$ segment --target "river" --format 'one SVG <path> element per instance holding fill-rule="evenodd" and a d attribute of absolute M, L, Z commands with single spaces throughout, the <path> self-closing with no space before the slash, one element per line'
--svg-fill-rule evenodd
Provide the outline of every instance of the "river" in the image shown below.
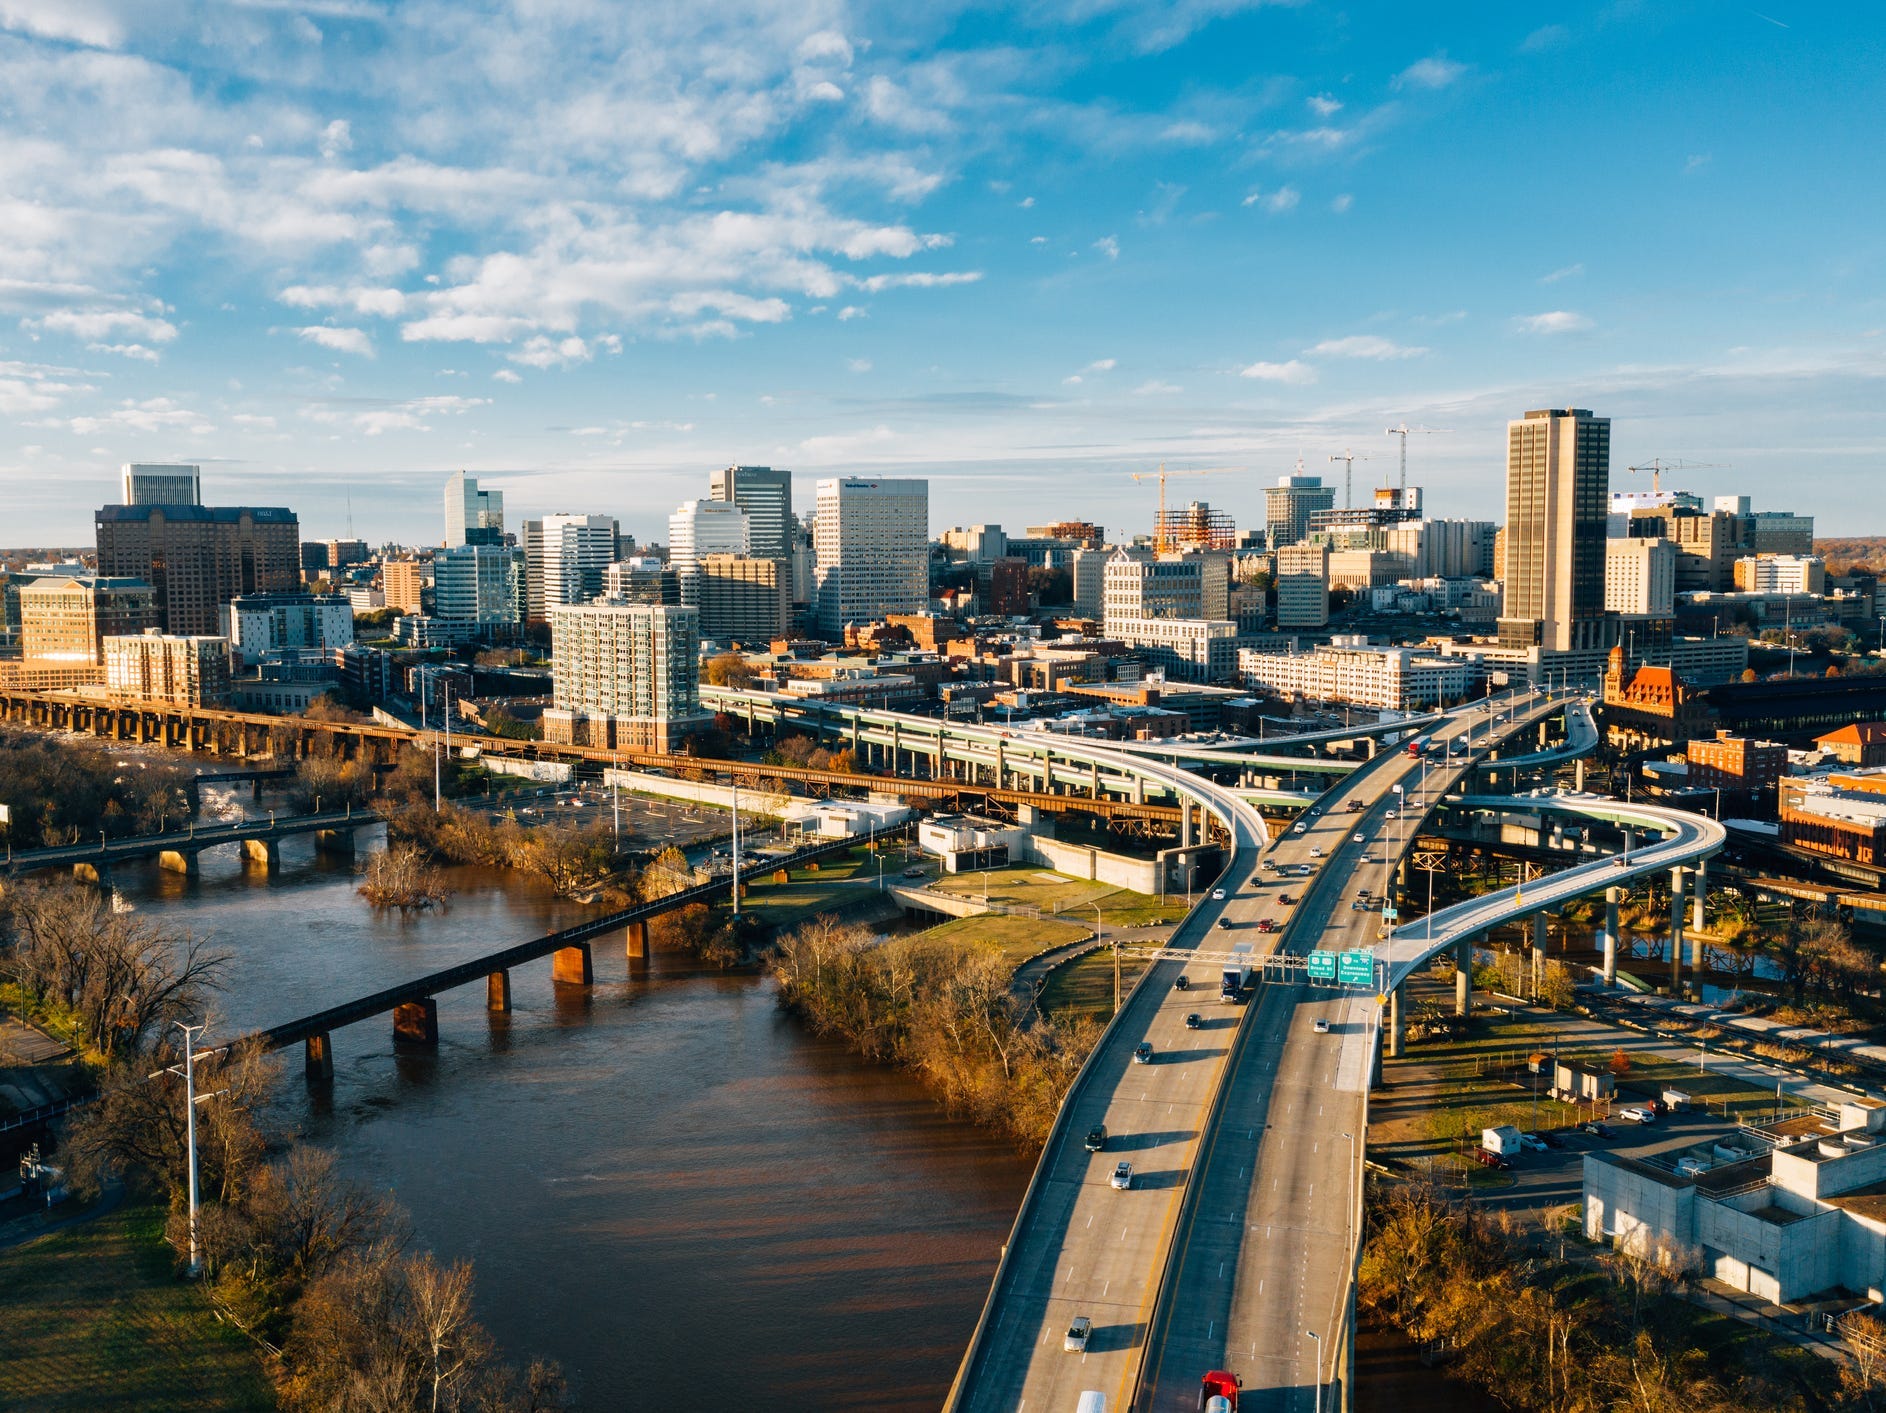
<path fill-rule="evenodd" d="M 814 1039 L 776 1007 L 770 982 L 752 973 L 721 974 L 666 955 L 637 970 L 599 941 L 592 990 L 555 994 L 547 960 L 514 971 L 512 1014 L 489 1016 L 480 985 L 441 995 L 437 1054 L 394 1053 L 386 1016 L 335 1032 L 336 1078 L 330 1089 L 303 1085 L 298 1047 L 286 1056 L 282 1106 L 307 1139 L 336 1150 L 350 1176 L 393 1193 L 410 1214 L 417 1245 L 477 1264 L 479 1314 L 510 1359 L 555 1358 L 585 1410 L 760 1406 L 775 1410 L 935 1409 L 965 1346 L 1031 1168 L 1002 1143 L 943 1116 L 911 1080 Z M 405 921 L 376 913 L 355 895 L 353 873 L 297 838 L 281 845 L 282 870 L 270 879 L 246 872 L 231 848 L 207 852 L 194 880 L 143 867 L 121 871 L 116 885 L 131 906 L 211 938 L 231 956 L 211 1038 L 281 1021 L 539 934 L 583 915 L 518 874 L 452 869 L 450 910 Z"/>

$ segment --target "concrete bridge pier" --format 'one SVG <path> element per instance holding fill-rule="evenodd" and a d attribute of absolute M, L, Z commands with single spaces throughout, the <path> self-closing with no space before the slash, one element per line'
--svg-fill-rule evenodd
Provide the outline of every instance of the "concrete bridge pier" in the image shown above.
<path fill-rule="evenodd" d="M 494 1013 L 510 1013 L 512 1009 L 511 980 L 508 970 L 498 970 L 487 975 L 487 1011 Z"/>
<path fill-rule="evenodd" d="M 343 857 L 353 857 L 356 851 L 355 832 L 350 826 L 336 829 L 321 829 L 313 832 L 314 849 L 317 853 Z"/>
<path fill-rule="evenodd" d="M 1470 1019 L 1472 1007 L 1472 971 L 1474 948 L 1473 938 L 1467 937 L 1456 944 L 1456 987 L 1455 1012 L 1458 1017 Z"/>
<path fill-rule="evenodd" d="M 1601 943 L 1603 954 L 1603 983 L 1608 989 L 1616 986 L 1616 969 L 1619 932 L 1619 907 L 1623 897 L 1623 890 L 1616 887 L 1606 888 L 1605 913 Z"/>
<path fill-rule="evenodd" d="M 256 865 L 263 872 L 271 875 L 279 870 L 279 845 L 275 839 L 248 839 L 241 841 L 242 855 L 245 866 Z"/>
<path fill-rule="evenodd" d="M 1189 848 L 1193 841 L 1192 809 L 1189 799 L 1181 797 L 1179 804 L 1181 813 L 1180 824 L 1180 848 Z"/>
<path fill-rule="evenodd" d="M 1682 972 L 1684 937 L 1684 904 L 1685 870 L 1679 866 L 1671 870 L 1671 964 L 1670 989 L 1673 996 L 1682 995 Z"/>
<path fill-rule="evenodd" d="M 1582 792 L 1585 788 L 1585 761 L 1582 756 L 1574 761 L 1574 787 L 1576 791 Z"/>
<path fill-rule="evenodd" d="M 1404 992 L 1402 986 L 1396 986 L 1389 993 L 1389 1011 L 1387 1033 L 1387 1053 L 1390 1058 L 1401 1058 L 1404 1052 L 1405 1032 L 1404 1005 Z"/>
<path fill-rule="evenodd" d="M 650 955 L 648 925 L 647 921 L 634 921 L 627 924 L 625 930 L 625 955 L 629 960 L 646 962 Z M 775 873 L 775 882 L 783 883 L 787 881 L 783 875 L 785 871 L 781 870 Z"/>
<path fill-rule="evenodd" d="M 436 1048 L 438 1041 L 437 1007 L 435 998 L 427 997 L 397 1005 L 393 1012 L 393 1038 L 396 1045 L 410 1045 Z"/>
<path fill-rule="evenodd" d="M 199 871 L 199 851 L 192 849 L 169 849 L 158 852 L 157 862 L 160 869 L 188 876 L 195 876 Z"/>
<path fill-rule="evenodd" d="M 1536 1001 L 1542 991 L 1549 938 L 1547 913 L 1542 910 L 1533 914 L 1531 921 L 1531 948 L 1530 955 L 1533 997 Z"/>
<path fill-rule="evenodd" d="M 330 1033 L 320 1032 L 307 1037 L 304 1043 L 304 1062 L 305 1076 L 308 1082 L 330 1083 L 334 1077 L 334 1065 Z"/>
<path fill-rule="evenodd" d="M 1691 931 L 1697 933 L 1702 932 L 1706 927 L 1705 910 L 1706 889 L 1707 883 L 1706 860 L 1699 860 L 1694 867 L 1694 892 L 1692 910 Z M 1696 942 L 1698 954 L 1700 960 L 1700 942 Z"/>
<path fill-rule="evenodd" d="M 552 983 L 587 987 L 593 984 L 593 975 L 591 961 L 591 949 L 587 943 L 577 943 L 571 946 L 559 949 L 552 954 Z"/>
<path fill-rule="evenodd" d="M 108 884 L 110 879 L 109 867 L 102 861 L 96 864 L 88 862 L 80 862 L 72 864 L 72 874 L 74 878 L 84 882 L 102 885 Z"/>

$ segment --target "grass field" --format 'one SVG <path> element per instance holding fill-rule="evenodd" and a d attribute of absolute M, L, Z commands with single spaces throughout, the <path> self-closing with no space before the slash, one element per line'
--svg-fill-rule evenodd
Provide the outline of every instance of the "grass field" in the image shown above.
<path fill-rule="evenodd" d="M 951 920 L 918 934 L 925 938 L 962 939 L 983 943 L 999 950 L 1014 967 L 1045 951 L 1091 936 L 1091 929 L 1076 923 L 997 914 L 990 914 Z"/>
<path fill-rule="evenodd" d="M 174 1278 L 169 1252 L 161 1241 L 162 1213 L 151 1206 L 128 1206 L 82 1225 L 0 1253 L 0 1407 L 19 1413 L 76 1410 L 189 1410 L 193 1413 L 273 1409 L 276 1405 L 251 1345 L 219 1322 L 199 1294 Z"/>
<path fill-rule="evenodd" d="M 1113 1011 L 1113 964 L 1111 948 L 1102 948 L 1074 962 L 1050 972 L 1039 997 L 1039 1008 L 1052 1016 L 1063 1012 L 1088 1013 L 1106 1019 Z M 1129 992 L 1134 981 L 1149 963 L 1143 958 L 1123 957 L 1121 963 L 1122 997 Z"/>
<path fill-rule="evenodd" d="M 1182 898 L 1165 900 L 1108 885 L 1057 874 L 1033 864 L 989 871 L 986 877 L 986 896 L 992 904 L 1036 909 L 1046 914 L 1061 913 L 1093 923 L 1095 904 L 1099 905 L 1101 921 L 1110 926 L 1132 926 L 1160 920 L 1177 922 L 1185 910 Z M 979 872 L 943 876 L 930 885 L 934 890 L 980 900 L 985 896 L 985 875 Z"/>
<path fill-rule="evenodd" d="M 741 908 L 779 927 L 788 927 L 824 912 L 832 912 L 868 898 L 879 875 L 875 858 L 863 847 L 820 861 L 816 870 L 792 869 L 785 885 L 772 882 L 773 871 L 743 859 L 742 880 L 749 887 Z M 884 867 L 886 888 L 903 866 L 901 856 L 886 854 Z"/>

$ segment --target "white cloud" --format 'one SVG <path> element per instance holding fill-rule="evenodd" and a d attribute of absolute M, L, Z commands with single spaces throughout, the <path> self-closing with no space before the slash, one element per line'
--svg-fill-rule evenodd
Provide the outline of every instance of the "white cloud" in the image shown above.
<path fill-rule="evenodd" d="M 542 369 L 571 366 L 575 364 L 589 361 L 593 356 L 588 343 L 580 337 L 572 335 L 558 340 L 540 335 L 529 339 L 518 349 L 506 355 L 512 361 L 521 365 Z"/>
<path fill-rule="evenodd" d="M 1455 83 L 1466 71 L 1466 66 L 1447 58 L 1444 52 L 1420 60 L 1403 70 L 1391 83 L 1396 88 L 1443 89 Z"/>
<path fill-rule="evenodd" d="M 1112 371 L 1117 365 L 1117 360 L 1111 357 L 1096 360 L 1087 365 L 1084 371 L 1095 372 L 1105 372 Z"/>
<path fill-rule="evenodd" d="M 428 431 L 433 429 L 427 419 L 441 415 L 460 415 L 477 407 L 490 404 L 488 399 L 463 397 L 458 395 L 438 395 L 392 404 L 384 408 L 355 414 L 352 418 L 353 425 L 368 436 L 378 436 L 389 431 L 401 430 Z"/>
<path fill-rule="evenodd" d="M 1017 204 L 1020 209 L 1032 209 L 1036 203 L 1036 198 L 1032 195 L 1021 200 Z"/>
<path fill-rule="evenodd" d="M 334 119 L 328 123 L 322 131 L 319 146 L 320 153 L 325 160 L 331 162 L 352 149 L 353 143 L 350 123 L 344 119 Z"/>
<path fill-rule="evenodd" d="M 1098 251 L 1110 260 L 1117 260 L 1119 253 L 1119 246 L 1116 236 L 1108 235 L 1093 242 L 1092 248 Z"/>
<path fill-rule="evenodd" d="M 1217 136 L 1216 130 L 1204 123 L 1194 120 L 1181 120 L 1169 124 L 1161 130 L 1159 136 L 1163 141 L 1181 145 L 1202 145 L 1211 143 Z"/>
<path fill-rule="evenodd" d="M 177 337 L 178 329 L 166 319 L 120 309 L 58 309 L 38 319 L 22 321 L 24 327 L 45 332 L 63 333 L 88 342 L 104 342 L 120 332 L 140 341 L 156 343 L 169 342 Z"/>
<path fill-rule="evenodd" d="M 860 306 L 848 305 L 841 308 L 836 316 L 841 323 L 868 316 L 867 310 Z"/>
<path fill-rule="evenodd" d="M 159 397 L 144 400 L 126 399 L 111 411 L 100 416 L 85 416 L 68 419 L 66 426 L 77 435 L 88 436 L 101 432 L 133 432 L 143 434 L 172 432 L 195 436 L 209 435 L 217 429 L 208 419 L 168 398 Z"/>
<path fill-rule="evenodd" d="M 845 91 L 830 80 L 818 80 L 801 90 L 801 96 L 809 102 L 842 102 L 846 96 Z"/>
<path fill-rule="evenodd" d="M 1062 379 L 1062 385 L 1080 385 L 1084 380 L 1082 376 L 1078 374 L 1073 374 Z"/>
<path fill-rule="evenodd" d="M 1253 190 L 1242 199 L 1241 205 L 1248 207 L 1261 205 L 1268 213 L 1281 214 L 1296 208 L 1300 202 L 1300 193 L 1293 187 L 1287 185 L 1267 194 L 1261 188 Z"/>
<path fill-rule="evenodd" d="M 1328 118 L 1341 110 L 1344 104 L 1329 94 L 1317 94 L 1306 99 L 1307 104 L 1319 118 Z"/>
<path fill-rule="evenodd" d="M 1706 168 L 1712 162 L 1712 154 L 1691 154 L 1686 160 L 1683 170 L 1685 175 L 1693 174 Z"/>
<path fill-rule="evenodd" d="M 122 40 L 122 31 L 112 6 L 99 0 L 0 0 L 0 27 L 54 40 L 67 40 L 97 48 L 116 48 Z"/>
<path fill-rule="evenodd" d="M 299 328 L 297 332 L 301 338 L 330 350 L 368 357 L 375 355 L 370 336 L 365 331 L 353 328 L 318 325 Z"/>
<path fill-rule="evenodd" d="M 1344 193 L 1334 197 L 1330 203 L 1330 210 L 1337 214 L 1343 214 L 1349 211 L 1353 205 L 1354 198 L 1352 194 Z"/>
<path fill-rule="evenodd" d="M 1295 385 L 1306 385 L 1316 381 L 1316 371 L 1312 366 L 1295 359 L 1284 362 L 1257 362 L 1240 369 L 1239 376 L 1251 379 Z"/>
<path fill-rule="evenodd" d="M 1133 390 L 1136 396 L 1177 394 L 1183 391 L 1182 387 L 1157 379 L 1153 379 L 1141 384 Z"/>
<path fill-rule="evenodd" d="M 1584 273 L 1585 267 L 1581 262 L 1557 269 L 1540 278 L 1540 283 L 1545 284 L 1557 283 L 1563 280 L 1580 276 Z"/>
<path fill-rule="evenodd" d="M 1430 351 L 1424 347 L 1398 345 L 1386 338 L 1372 335 L 1358 335 L 1322 341 L 1306 351 L 1311 356 L 1364 359 L 1381 361 L 1413 358 L 1423 356 Z"/>
<path fill-rule="evenodd" d="M 0 361 L 0 413 L 17 414 L 48 411 L 60 405 L 67 397 L 96 390 L 89 384 L 69 381 L 75 370 L 21 362 Z"/>
<path fill-rule="evenodd" d="M 839 31 L 827 29 L 814 32 L 801 41 L 796 52 L 799 62 L 807 64 L 829 64 L 848 69 L 853 62 L 854 52 L 851 42 Z"/>
<path fill-rule="evenodd" d="M 855 374 L 862 374 L 872 371 L 873 365 L 870 359 L 862 358 L 854 358 L 846 360 L 846 366 L 849 371 Z"/>
<path fill-rule="evenodd" d="M 92 343 L 87 345 L 88 351 L 113 354 L 131 359 L 153 363 L 160 362 L 160 356 L 158 352 L 138 343 Z"/>
<path fill-rule="evenodd" d="M 891 288 L 937 288 L 979 282 L 983 277 L 982 271 L 963 271 L 959 272 L 918 272 L 896 275 L 880 275 L 857 281 L 857 287 L 873 294 Z"/>
<path fill-rule="evenodd" d="M 1521 52 L 1530 53 L 1543 52 L 1561 45 L 1570 38 L 1569 30 L 1563 25 L 1553 24 L 1536 29 L 1527 35 L 1519 47 Z"/>
<path fill-rule="evenodd" d="M 1593 325 L 1592 320 L 1585 315 L 1570 311 L 1558 310 L 1517 318 L 1516 325 L 1522 332 L 1551 335 L 1589 330 Z"/>
<path fill-rule="evenodd" d="M 511 384 L 522 383 L 521 375 L 511 368 L 497 369 L 492 375 L 493 380 Z"/>

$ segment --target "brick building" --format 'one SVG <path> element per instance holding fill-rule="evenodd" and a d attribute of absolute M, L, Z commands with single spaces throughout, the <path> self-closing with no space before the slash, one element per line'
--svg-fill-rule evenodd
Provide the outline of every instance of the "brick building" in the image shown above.
<path fill-rule="evenodd" d="M 149 630 L 141 635 L 107 637 L 103 643 L 106 689 L 115 696 L 187 706 L 212 706 L 225 702 L 229 694 L 231 678 L 228 640 L 219 637 L 160 634 Z"/>
<path fill-rule="evenodd" d="M 94 512 L 100 576 L 142 579 L 153 588 L 158 622 L 167 634 L 207 636 L 217 633 L 219 607 L 242 594 L 298 591 L 301 587 L 299 524 L 293 511 L 276 507 L 208 507 L 193 505 L 113 505 Z"/>
<path fill-rule="evenodd" d="M 107 636 L 138 635 L 158 624 L 152 587 L 142 580 L 126 578 L 49 576 L 35 580 L 20 590 L 22 657 L 40 667 L 58 664 L 95 667 L 103 662 L 103 641 Z"/>
<path fill-rule="evenodd" d="M 1816 738 L 1816 747 L 1833 755 L 1844 764 L 1865 767 L 1886 765 L 1886 722 L 1863 721 L 1852 723 Z"/>
<path fill-rule="evenodd" d="M 1738 736 L 1725 729 L 1718 729 L 1712 739 L 1693 739 L 1687 742 L 1688 784 L 1692 789 L 1716 789 L 1750 803 L 1767 803 L 1788 766 L 1788 750 L 1783 744 Z"/>

